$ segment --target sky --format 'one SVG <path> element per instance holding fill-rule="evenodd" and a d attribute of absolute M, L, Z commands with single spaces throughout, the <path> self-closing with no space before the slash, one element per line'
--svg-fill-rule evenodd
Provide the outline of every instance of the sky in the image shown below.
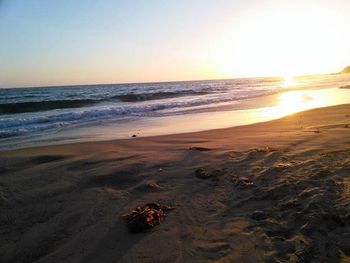
<path fill-rule="evenodd" d="M 101 0 L 0 0 L 0 87 L 44 86 L 57 85 L 167 81 L 263 76 L 289 76 L 307 74 L 336 72 L 350 64 L 350 0 L 344 0 L 202 0 Z"/>

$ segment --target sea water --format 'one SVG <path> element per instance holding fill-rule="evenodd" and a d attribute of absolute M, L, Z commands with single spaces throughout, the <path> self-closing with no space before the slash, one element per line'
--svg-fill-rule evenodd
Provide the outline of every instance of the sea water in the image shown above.
<path fill-rule="evenodd" d="M 154 83 L 116 84 L 19 88 L 0 89 L 0 150 L 22 147 L 26 141 L 40 141 L 40 139 L 49 137 L 51 141 L 63 134 L 74 134 L 75 130 L 83 131 L 87 134 L 76 133 L 83 137 L 89 138 L 98 137 L 93 134 L 97 127 L 122 127 L 127 130 L 128 122 L 133 130 L 137 130 L 139 124 L 145 128 L 145 122 L 150 122 L 157 126 L 157 118 L 162 120 L 166 117 L 176 120 L 175 116 L 207 112 L 226 110 L 237 110 L 262 107 L 262 105 L 244 103 L 253 98 L 263 98 L 270 95 L 297 89 L 321 89 L 347 87 L 350 83 L 350 75 L 333 74 L 335 75 L 323 75 L 299 77 L 295 79 L 295 85 L 291 86 L 286 85 L 283 78 L 274 77 L 264 78 L 246 78 L 236 79 Z M 117 128 L 115 129 L 114 138 L 121 138 Z M 213 127 L 201 127 L 202 130 Z"/>

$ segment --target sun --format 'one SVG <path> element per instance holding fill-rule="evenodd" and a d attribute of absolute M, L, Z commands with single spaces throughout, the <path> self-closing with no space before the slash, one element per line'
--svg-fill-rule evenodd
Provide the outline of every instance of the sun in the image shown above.
<path fill-rule="evenodd" d="M 294 76 L 287 74 L 286 73 L 283 77 L 283 86 L 286 87 L 293 87 L 297 85 L 296 81 Z"/>
<path fill-rule="evenodd" d="M 321 74 L 338 71 L 344 60 L 347 49 L 344 43 L 349 43 L 349 37 L 339 29 L 345 23 L 337 19 L 335 11 L 316 1 L 278 1 L 273 5 L 266 5 L 265 1 L 261 1 L 259 8 L 256 12 L 250 11 L 240 18 L 239 23 L 232 22 L 228 28 L 220 33 L 216 38 L 215 44 L 209 41 L 208 60 L 214 69 L 224 77 L 239 76 L 247 77 L 256 76 L 285 76 L 285 86 L 294 86 L 293 75 Z M 325 17 L 334 17 L 334 19 L 325 19 Z"/>

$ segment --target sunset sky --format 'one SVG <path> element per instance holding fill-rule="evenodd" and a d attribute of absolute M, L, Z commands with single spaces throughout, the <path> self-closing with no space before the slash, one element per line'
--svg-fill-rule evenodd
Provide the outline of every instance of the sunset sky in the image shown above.
<path fill-rule="evenodd" d="M 173 1 L 149 0 L 118 1 L 112 0 L 97 1 L 93 0 L 0 0 L 0 87 L 38 86 L 53 85 L 134 82 L 203 79 L 274 75 L 288 76 L 302 74 L 337 72 L 350 63 L 350 0 L 304 0 L 300 1 L 266 0 L 180 0 Z"/>

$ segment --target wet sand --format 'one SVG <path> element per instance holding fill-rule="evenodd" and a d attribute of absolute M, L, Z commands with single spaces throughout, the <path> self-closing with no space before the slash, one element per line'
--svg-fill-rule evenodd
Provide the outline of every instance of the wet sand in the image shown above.
<path fill-rule="evenodd" d="M 0 235 L 0 262 L 253 262 L 350 262 L 350 104 L 312 110 L 292 115 L 278 120 L 246 126 L 184 134 L 99 142 L 92 142 L 32 148 L 0 153 Z M 175 207 L 160 225 L 145 233 L 135 234 L 128 233 L 124 220 L 121 216 L 137 206 L 154 202 Z M 207 176 L 198 176 L 199 169 Z"/>

